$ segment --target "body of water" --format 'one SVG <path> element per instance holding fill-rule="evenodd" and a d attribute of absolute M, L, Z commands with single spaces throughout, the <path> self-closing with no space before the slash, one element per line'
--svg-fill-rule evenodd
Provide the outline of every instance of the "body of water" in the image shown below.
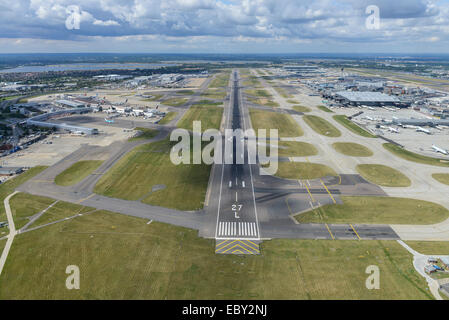
<path fill-rule="evenodd" d="M 172 66 L 176 66 L 178 64 L 166 64 L 144 63 L 81 63 L 77 64 L 60 64 L 56 65 L 34 66 L 21 66 L 13 68 L 0 70 L 0 73 L 9 73 L 32 72 L 37 72 L 60 71 L 78 71 L 99 70 L 118 69 L 122 70 L 147 69 L 156 69 L 164 67 Z"/>

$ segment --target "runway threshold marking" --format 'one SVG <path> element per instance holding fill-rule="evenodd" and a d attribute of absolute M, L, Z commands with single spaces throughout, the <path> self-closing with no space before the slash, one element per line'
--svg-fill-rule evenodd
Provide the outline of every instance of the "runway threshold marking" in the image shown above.
<path fill-rule="evenodd" d="M 333 200 L 334 204 L 338 203 L 336 201 L 327 187 L 322 180 L 321 178 L 320 180 L 321 182 L 324 187 L 331 198 Z"/>
<path fill-rule="evenodd" d="M 356 235 L 359 240 L 361 240 L 361 238 L 351 223 L 350 226 Z"/>
<path fill-rule="evenodd" d="M 226 239 L 222 240 L 217 240 L 216 243 L 215 253 L 218 254 L 258 254 L 260 253 L 258 244 L 252 241 L 243 239 Z"/>
<path fill-rule="evenodd" d="M 325 225 L 327 229 L 333 240 L 335 240 L 335 238 L 330 229 L 327 223 Z"/>

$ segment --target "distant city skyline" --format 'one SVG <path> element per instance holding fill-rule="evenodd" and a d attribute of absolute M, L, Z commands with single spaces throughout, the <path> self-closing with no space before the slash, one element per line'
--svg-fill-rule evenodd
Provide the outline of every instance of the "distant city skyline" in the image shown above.
<path fill-rule="evenodd" d="M 245 0 L 241 1 L 227 0 L 141 0 L 131 1 L 109 0 L 94 1 L 78 0 L 18 0 L 13 2 L 0 0 L 0 53 L 47 52 L 103 52 L 180 53 L 405 53 L 413 54 L 426 53 L 446 53 L 449 49 L 449 0 L 401 0 L 397 1 L 379 0 L 307 0 L 303 1 L 283 0 Z M 368 28 L 367 21 L 374 13 L 366 8 L 373 6 L 379 8 L 380 23 L 379 28 Z"/>

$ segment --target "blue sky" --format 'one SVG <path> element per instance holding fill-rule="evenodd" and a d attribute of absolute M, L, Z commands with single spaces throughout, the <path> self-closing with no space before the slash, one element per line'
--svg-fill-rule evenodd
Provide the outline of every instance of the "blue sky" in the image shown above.
<path fill-rule="evenodd" d="M 29 52 L 150 52 L 191 53 L 305 53 L 309 52 L 400 53 L 449 53 L 449 0 L 229 0 L 99 0 L 95 1 L 79 0 L 0 0 L 0 53 Z M 368 16 L 365 11 L 368 5 L 376 5 L 380 11 L 380 29 L 368 29 L 365 23 Z M 67 20 L 69 16 L 75 17 L 79 24 L 79 28 L 67 28 Z"/>

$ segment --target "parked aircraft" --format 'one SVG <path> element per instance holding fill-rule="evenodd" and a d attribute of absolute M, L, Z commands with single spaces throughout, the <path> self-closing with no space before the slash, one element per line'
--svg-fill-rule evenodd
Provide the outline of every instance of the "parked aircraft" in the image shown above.
<path fill-rule="evenodd" d="M 421 132 L 425 133 L 429 135 L 431 135 L 431 131 L 430 130 L 419 127 L 419 128 L 416 129 L 417 132 Z"/>
<path fill-rule="evenodd" d="M 449 152 L 448 151 L 441 148 L 435 145 L 432 145 L 432 147 L 433 151 L 437 153 L 441 153 L 445 155 L 449 155 Z"/>

